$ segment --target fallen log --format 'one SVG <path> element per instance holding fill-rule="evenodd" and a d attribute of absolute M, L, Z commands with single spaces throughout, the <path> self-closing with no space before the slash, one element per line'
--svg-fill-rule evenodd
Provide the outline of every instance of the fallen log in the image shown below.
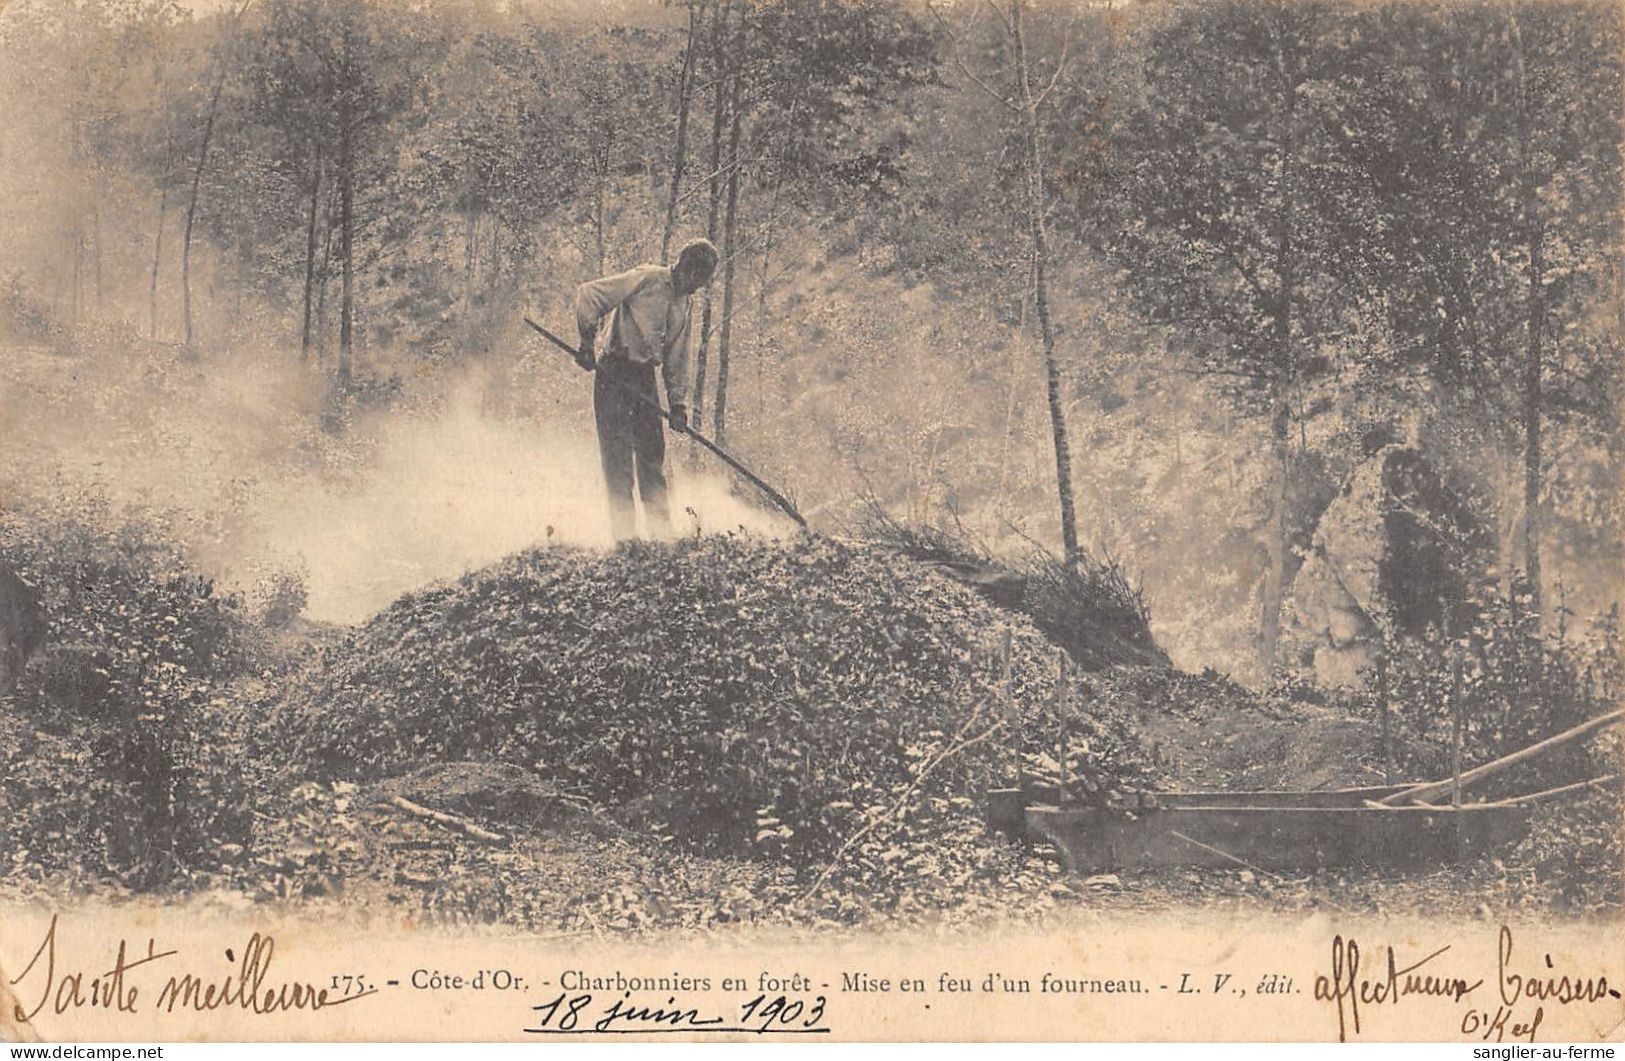
<path fill-rule="evenodd" d="M 1469 785 L 1595 731 L 1625 719 L 1625 709 L 1620 709 L 1592 719 L 1508 755 L 1462 773 L 1459 779 L 1460 786 L 1464 789 Z M 1394 806 L 1401 803 L 1425 801 L 1451 790 L 1459 782 L 1454 778 L 1417 785 L 1388 796 L 1377 802 L 1385 806 Z"/>
<path fill-rule="evenodd" d="M 383 802 L 416 816 L 486 843 L 506 843 L 506 838 L 462 817 L 424 807 L 399 795 L 390 797 Z"/>

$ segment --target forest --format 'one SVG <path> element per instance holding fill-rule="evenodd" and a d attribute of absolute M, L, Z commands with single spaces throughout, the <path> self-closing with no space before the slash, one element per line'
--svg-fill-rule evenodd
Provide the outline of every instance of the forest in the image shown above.
<path fill-rule="evenodd" d="M 497 747 L 439 736 L 424 713 L 382 727 L 410 745 L 369 744 L 368 719 L 420 672 L 447 684 L 411 711 L 438 712 L 486 679 L 489 647 L 431 587 L 450 579 L 477 609 L 505 578 L 571 586 L 589 626 L 601 578 L 713 593 L 703 569 L 655 579 L 624 549 L 589 563 L 550 550 L 606 547 L 588 391 L 573 366 L 524 327 L 527 314 L 568 335 L 575 285 L 712 239 L 722 264 L 694 306 L 692 422 L 790 496 L 828 546 L 795 542 L 753 491 L 691 443 L 671 442 L 688 562 L 739 575 L 731 600 L 752 599 L 750 564 L 800 586 L 761 535 L 829 574 L 831 599 L 880 623 L 867 554 L 841 552 L 878 528 L 917 562 L 1026 566 L 1125 602 L 1125 629 L 1181 671 L 1202 711 L 1339 711 L 1382 729 L 1349 755 L 1371 774 L 1447 769 L 1451 739 L 1482 759 L 1510 751 L 1616 704 L 1619 682 L 1622 43 L 1619 8 L 1602 0 L 1296 1 L 1229 0 L 16 0 L 1 6 L 0 263 L 0 557 L 43 599 L 50 639 L 80 652 L 39 655 L 12 633 L 14 707 L 76 717 L 99 695 L 189 747 L 202 726 L 296 746 L 329 815 L 355 762 L 369 784 L 406 770 L 429 745 L 448 762 L 574 761 L 550 782 L 593 803 L 592 758 L 538 731 Z M 714 809 L 729 825 L 695 849 L 708 858 L 736 840 L 801 865 L 869 859 L 870 882 L 898 877 L 871 824 L 807 762 L 780 748 L 733 780 L 761 803 Z M 82 733 L 116 783 L 165 791 L 167 863 L 130 835 L 107 841 L 106 865 L 149 888 L 244 822 L 184 819 L 178 777 L 216 777 L 207 759 L 162 777 Z M 983 790 L 997 764 L 943 759 L 981 715 L 948 713 L 936 724 L 901 690 L 926 739 L 872 778 L 874 807 Z M 1152 776 L 1111 709 L 1091 722 L 1099 797 Z M 107 661 L 141 639 L 118 594 L 182 617 L 156 656 Z M 1048 703 L 1067 702 L 1023 629 L 1001 665 Z M 994 620 L 952 594 L 929 605 L 982 655 Z M 688 735 L 623 754 L 700 767 L 727 751 Z M 631 679 L 586 668 L 570 703 L 597 703 Z M 685 829 L 654 785 L 637 805 L 674 836 Z M 876 693 L 827 674 L 829 696 L 855 710 Z M 106 576 L 98 589 L 38 590 L 88 566 Z M 26 737 L 0 739 L 13 765 L 46 754 Z M 821 647 L 817 620 L 772 613 Z M 807 746 L 835 739 L 808 714 Z M 932 690 L 961 695 L 947 663 Z"/>

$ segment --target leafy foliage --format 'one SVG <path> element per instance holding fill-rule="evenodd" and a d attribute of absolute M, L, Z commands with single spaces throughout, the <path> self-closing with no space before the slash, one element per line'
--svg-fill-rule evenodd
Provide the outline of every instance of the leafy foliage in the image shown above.
<path fill-rule="evenodd" d="M 1023 176 L 1037 176 L 1053 252 L 1055 404 L 1074 426 L 1082 534 L 1148 577 L 1160 639 L 1181 661 L 1258 677 L 1249 642 L 1270 577 L 1280 591 L 1332 490 L 1373 431 L 1407 436 L 1487 488 L 1473 497 L 1506 562 L 1525 527 L 1590 615 L 1617 597 L 1619 24 L 1606 3 L 1156 4 L 1108 13 L 1023 4 L 1035 84 L 1054 84 L 1023 138 L 1001 100 L 954 85 L 917 5 L 898 0 L 697 2 L 691 153 L 734 78 L 740 150 L 668 182 L 682 16 L 676 5 L 624 5 L 586 19 L 542 5 L 276 0 L 191 13 L 166 0 L 12 4 L 0 24 L 0 105 L 11 194 L 0 205 L 11 258 L 0 295 L 8 490 L 102 475 L 196 493 L 189 544 L 211 553 L 257 479 L 368 471 L 367 429 L 440 404 L 472 374 L 489 380 L 482 405 L 555 421 L 570 392 L 548 357 L 511 353 L 519 306 L 555 312 L 583 274 L 650 258 L 667 204 L 683 228 L 700 228 L 711 183 L 744 187 L 729 257 L 740 275 L 733 324 L 730 441 L 824 520 L 852 510 L 855 479 L 910 521 L 972 527 L 1010 564 L 1031 537 L 1055 541 L 1053 456 L 1029 334 L 1036 310 Z M 705 541 L 602 558 L 548 550 L 404 600 L 310 670 L 244 760 L 238 718 L 277 696 L 224 685 L 251 663 L 253 635 L 185 559 L 102 517 L 6 530 L 4 558 L 48 591 L 53 639 L 0 719 L 9 851 L 28 864 L 162 884 L 229 856 L 254 893 L 302 898 L 337 888 L 353 851 L 319 846 L 323 830 L 364 831 L 346 788 L 255 780 L 287 826 L 246 836 L 234 768 L 279 766 L 290 721 L 304 757 L 339 776 L 354 753 L 370 778 L 429 757 L 476 754 L 533 768 L 684 846 L 769 859 L 746 898 L 698 916 L 752 916 L 803 894 L 807 868 L 840 863 L 815 898 L 839 918 L 877 894 L 916 906 L 1042 880 L 1019 855 L 988 844 L 966 802 L 995 778 L 1077 769 L 1078 798 L 1105 801 L 1144 772 L 1119 717 L 1126 703 L 1187 719 L 1163 735 L 1230 782 L 1278 748 L 1244 689 L 1162 670 L 1092 674 L 1079 704 L 1053 696 L 1052 646 L 1016 621 L 1013 682 L 1023 725 L 1004 721 L 996 615 L 965 590 L 860 548 Z M 1581 638 L 1486 589 L 1470 633 L 1388 646 L 1404 752 L 1434 774 L 1448 749 L 1449 703 L 1467 700 L 1469 756 L 1484 757 L 1555 729 L 1618 693 L 1602 633 Z M 1126 586 L 1113 565 L 1056 571 L 1036 627 L 1054 639 Z M 497 880 L 443 888 L 448 909 L 544 916 L 500 864 L 460 851 L 450 864 Z M 205 307 L 197 349 L 175 351 L 179 226 L 196 179 L 192 291 Z M 1009 34 L 983 16 L 962 40 L 970 66 L 1014 94 Z M 658 904 L 608 883 L 567 917 L 644 924 Z M 254 618 L 275 626 L 297 614 L 305 588 L 287 577 L 260 587 Z M 363 360 L 320 401 L 333 332 Z M 1334 749 L 1355 763 L 1370 733 L 1355 725 Z M 1562 860 L 1557 841 L 1525 853 L 1543 867 Z M 1567 850 L 1599 851 L 1591 820 Z M 1129 606 L 1110 623 L 1144 632 Z"/>
<path fill-rule="evenodd" d="M 1028 617 L 1046 637 L 1065 650 L 1075 664 L 1094 671 L 1117 663 L 1151 665 L 1169 662 L 1151 635 L 1149 610 L 1143 594 L 1115 559 L 1098 560 L 1084 552 L 1069 564 L 1030 540 L 1030 553 L 1018 562 L 1002 563 L 969 542 L 934 527 L 905 525 L 891 517 L 874 502 L 864 526 L 865 537 L 897 551 L 900 555 L 923 562 L 978 590 L 995 604 Z"/>
<path fill-rule="evenodd" d="M 1462 722 L 1463 767 L 1467 768 L 1503 756 L 1601 714 L 1617 704 L 1620 693 L 1618 612 L 1610 612 L 1575 635 L 1563 627 L 1543 633 L 1525 584 L 1508 593 L 1491 581 L 1477 585 L 1465 605 L 1462 634 L 1450 640 L 1390 634 L 1384 646 L 1397 764 L 1403 776 L 1447 777 L 1452 768 L 1454 714 L 1459 710 Z M 1521 769 L 1515 768 L 1489 782 L 1491 790 L 1513 795 L 1610 773 L 1617 761 L 1617 750 L 1605 741 L 1596 739 L 1562 748 Z M 1378 708 L 1375 689 L 1363 698 L 1362 708 L 1374 716 Z"/>
<path fill-rule="evenodd" d="M 787 545 L 724 536 L 621 548 L 608 557 L 566 549 L 534 550 L 449 586 L 407 596 L 334 651 L 305 677 L 271 721 L 265 735 L 326 776 L 384 777 L 428 760 L 477 759 L 522 765 L 705 853 L 761 853 L 803 864 L 829 857 L 859 829 L 884 838 L 933 801 L 949 808 L 948 818 L 976 818 L 968 797 L 1014 777 L 1012 751 L 1041 729 L 1036 720 L 1054 707 L 1055 651 L 1030 625 L 995 612 L 972 591 L 877 551 L 812 538 Z M 1148 779 L 1142 759 L 1109 705 L 1070 705 L 1081 758 L 1101 779 L 1096 802 Z M 1013 646 L 1007 692 L 997 646 L 1000 628 L 1010 629 Z"/>
<path fill-rule="evenodd" d="M 47 626 L 45 646 L 22 674 L 0 752 L 6 761 L 6 847 L 14 860 L 59 869 L 81 865 L 87 848 L 102 847 L 101 869 L 137 886 L 151 887 L 197 868 L 217 865 L 219 843 L 245 838 L 250 818 L 249 793 L 226 736 L 221 685 L 246 667 L 252 650 L 235 600 L 220 597 L 153 528 L 136 524 L 108 525 L 91 512 L 35 521 L 9 514 L 0 523 L 0 563 L 37 588 Z"/>

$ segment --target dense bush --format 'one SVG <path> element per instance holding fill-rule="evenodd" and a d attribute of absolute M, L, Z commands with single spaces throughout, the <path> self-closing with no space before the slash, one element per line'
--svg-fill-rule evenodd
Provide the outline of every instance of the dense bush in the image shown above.
<path fill-rule="evenodd" d="M 246 837 L 249 809 L 231 742 L 221 730 L 228 722 L 218 695 L 221 684 L 241 671 L 249 659 L 249 640 L 236 601 L 219 596 L 153 524 L 115 523 L 92 506 L 67 515 L 0 516 L 0 563 L 36 589 L 46 624 L 45 642 L 23 670 L 0 734 L 6 807 L 0 826 L 10 856 L 51 869 L 74 867 L 109 872 L 140 888 L 154 886 L 192 869 L 216 864 L 218 844 Z"/>
<path fill-rule="evenodd" d="M 863 539 L 930 566 L 972 586 L 1001 607 L 1026 615 L 1051 641 L 1065 649 L 1073 662 L 1088 670 L 1099 670 L 1115 664 L 1167 665 L 1170 661 L 1151 634 L 1149 609 L 1142 592 L 1119 563 L 1109 556 L 1099 560 L 1083 552 L 1070 564 L 1029 539 L 1025 556 L 996 557 L 964 535 L 924 524 L 900 522 L 871 500 L 856 530 Z"/>
<path fill-rule="evenodd" d="M 1452 639 L 1391 637 L 1385 645 L 1386 679 L 1397 765 L 1402 776 L 1444 777 L 1451 768 L 1454 704 L 1461 704 L 1463 759 L 1467 768 L 1510 753 L 1601 714 L 1616 704 L 1621 690 L 1618 611 L 1609 612 L 1580 632 L 1570 629 L 1563 612 L 1546 628 L 1532 609 L 1527 587 L 1515 586 L 1509 594 L 1492 581 L 1479 585 L 1468 600 L 1460 633 Z M 1489 791 L 1532 790 L 1607 773 L 1614 768 L 1593 742 L 1581 741 L 1556 750 L 1487 783 Z M 1380 684 L 1374 681 L 1361 706 L 1374 716 L 1379 711 Z"/>
<path fill-rule="evenodd" d="M 918 853 L 873 846 L 927 802 L 959 819 L 979 818 L 981 790 L 1014 779 L 1015 748 L 1025 740 L 1033 751 L 1052 749 L 1058 709 L 1071 713 L 1072 769 L 1093 779 L 1089 797 L 1101 803 L 1145 781 L 1144 762 L 1112 706 L 1056 705 L 1057 650 L 1024 620 L 999 613 L 971 590 L 885 552 L 810 538 L 786 544 L 729 535 L 658 545 L 632 544 L 606 554 L 559 548 L 532 550 L 453 584 L 406 596 L 328 654 L 289 695 L 265 737 L 325 777 L 383 778 L 436 760 L 481 759 L 522 765 L 614 809 L 620 818 L 659 830 L 702 852 L 770 854 L 799 864 L 830 856 L 861 831 L 848 854 L 900 861 Z M 1010 630 L 1009 695 L 1025 717 L 1005 716 L 1002 642 Z"/>
<path fill-rule="evenodd" d="M 304 572 L 295 570 L 277 569 L 263 576 L 256 584 L 252 593 L 253 613 L 258 622 L 268 629 L 279 630 L 287 627 L 303 613 L 308 603 L 308 591 Z"/>

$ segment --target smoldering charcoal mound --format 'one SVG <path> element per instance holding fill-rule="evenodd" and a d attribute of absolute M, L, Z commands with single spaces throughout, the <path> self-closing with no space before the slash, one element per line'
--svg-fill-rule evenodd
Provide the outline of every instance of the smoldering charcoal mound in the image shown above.
<path fill-rule="evenodd" d="M 701 851 L 824 858 L 879 810 L 907 796 L 966 817 L 980 816 L 979 793 L 1014 778 L 1016 751 L 1054 753 L 1057 736 L 1066 730 L 1068 768 L 1102 804 L 1153 783 L 1146 760 L 1121 711 L 1105 700 L 1057 702 L 1058 650 L 1023 618 L 1000 611 L 974 591 L 883 550 L 817 538 L 778 542 L 733 535 L 624 546 L 609 554 L 559 547 L 530 550 L 451 584 L 408 595 L 318 659 L 297 681 L 266 730 L 311 775 L 365 780 L 397 775 L 434 761 L 481 760 L 518 765 Z M 1010 698 L 1020 717 L 1005 711 L 1002 640 L 1010 629 Z"/>

